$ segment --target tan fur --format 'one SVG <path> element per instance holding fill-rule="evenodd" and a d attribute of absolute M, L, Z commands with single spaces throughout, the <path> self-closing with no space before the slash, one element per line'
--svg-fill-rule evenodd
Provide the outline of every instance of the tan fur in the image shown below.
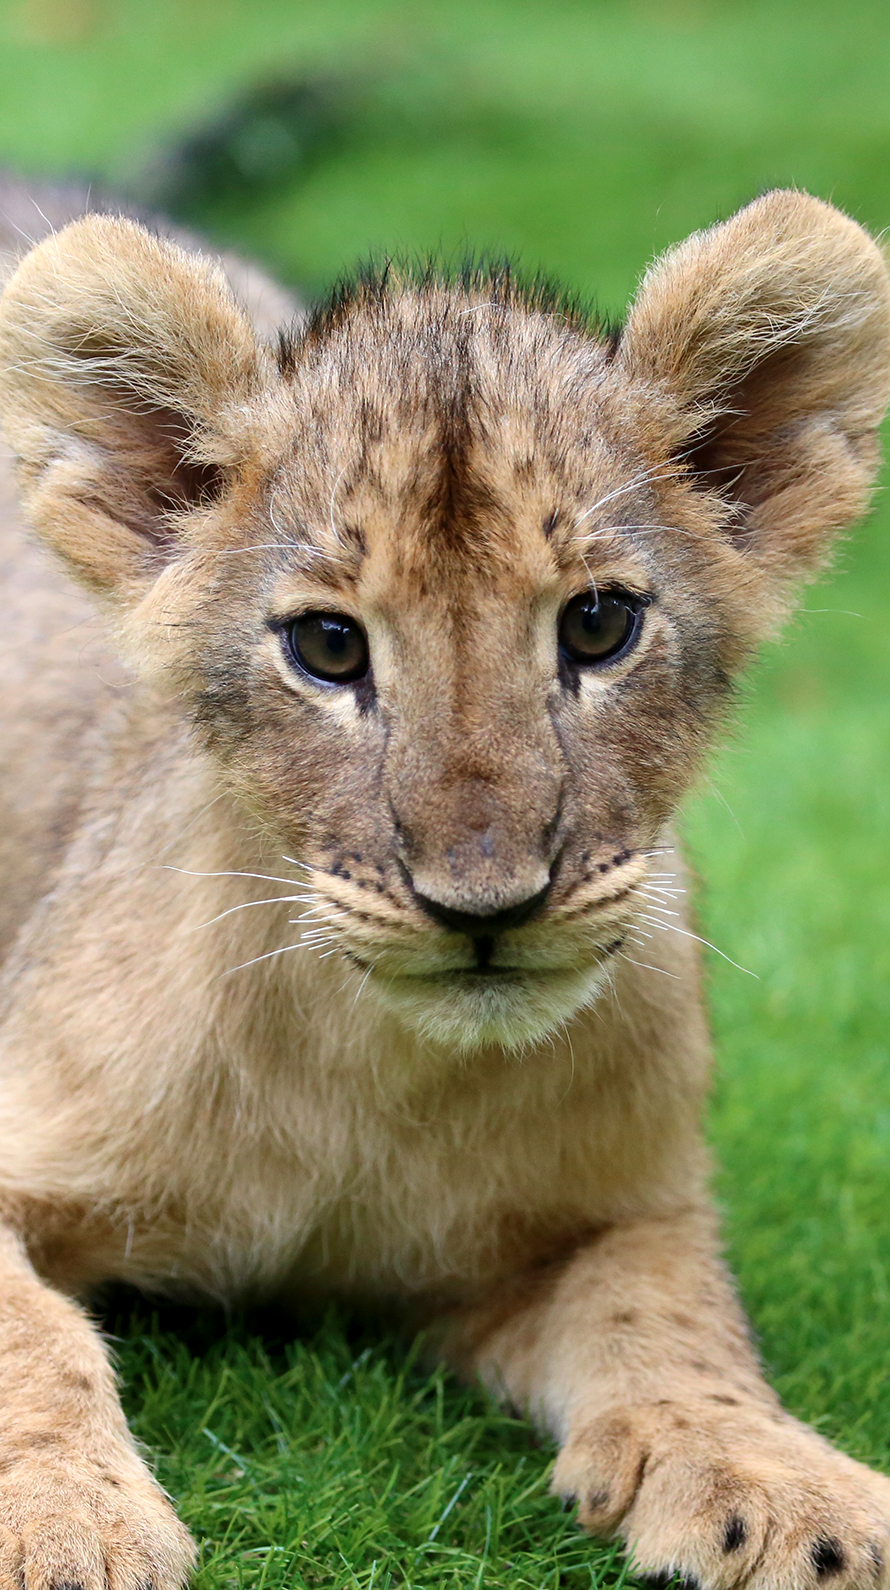
<path fill-rule="evenodd" d="M 645 1569 L 694 1575 L 705 1589 L 887 1585 L 890 1487 L 784 1414 L 761 1376 L 719 1254 L 700 1131 L 709 1047 L 669 823 L 724 715 L 734 677 L 841 529 L 867 505 L 890 369 L 890 294 L 882 256 L 856 224 L 804 194 L 774 193 L 671 253 L 648 274 L 617 346 L 499 278 L 366 284 L 294 333 L 277 358 L 218 268 L 126 221 L 92 216 L 45 240 L 17 267 L 0 305 L 0 402 L 28 516 L 39 536 L 98 599 L 111 642 L 6 515 L 8 725 L 2 795 L 12 840 L 4 849 L 0 1196 L 5 1212 L 0 1377 L 8 1468 L 0 1470 L 0 1572 L 42 1585 L 172 1590 L 187 1569 L 188 1542 L 133 1454 L 97 1340 L 71 1298 L 108 1278 L 220 1297 L 333 1292 L 398 1299 L 439 1323 L 443 1353 L 530 1412 L 562 1445 L 553 1481 L 592 1529 L 620 1534 Z M 638 645 L 608 667 L 574 673 L 557 659 L 556 626 L 565 602 L 594 584 L 648 597 Z M 373 677 L 354 687 L 319 685 L 289 662 L 280 626 L 317 608 L 354 615 L 369 635 Z M 463 933 L 429 914 L 510 912 L 548 887 L 536 914 L 492 934 L 490 975 Z"/>

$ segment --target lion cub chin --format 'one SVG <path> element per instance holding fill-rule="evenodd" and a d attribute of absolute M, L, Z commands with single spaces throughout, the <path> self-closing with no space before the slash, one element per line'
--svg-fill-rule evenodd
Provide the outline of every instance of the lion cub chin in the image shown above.
<path fill-rule="evenodd" d="M 507 273 L 364 277 L 269 341 L 218 265 L 123 219 L 89 215 L 49 236 L 17 264 L 0 303 L 0 406 L 33 539 L 19 532 L 10 493 L 2 526 L 5 601 L 0 935 L 5 951 L 0 1092 L 0 1580 L 44 1590 L 176 1590 L 193 1548 L 128 1436 L 103 1345 L 76 1298 L 110 1278 L 219 1296 L 315 1290 L 389 1297 L 438 1320 L 442 1354 L 538 1420 L 560 1445 L 553 1483 L 592 1531 L 621 1537 L 642 1569 L 717 1590 L 888 1585 L 890 1486 L 787 1415 L 764 1381 L 720 1253 L 699 1126 L 709 1049 L 671 821 L 723 720 L 737 674 L 869 498 L 890 374 L 890 289 L 880 251 L 854 222 L 807 195 L 777 191 L 678 247 L 649 270 L 622 331 L 608 331 Z"/>

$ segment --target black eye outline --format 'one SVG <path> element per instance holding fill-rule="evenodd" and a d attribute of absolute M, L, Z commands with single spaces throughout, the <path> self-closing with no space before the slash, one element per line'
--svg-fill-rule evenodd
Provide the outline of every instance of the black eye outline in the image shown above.
<path fill-rule="evenodd" d="M 345 687 L 358 683 L 366 679 L 370 670 L 370 651 L 367 636 L 361 624 L 349 614 L 320 609 L 311 609 L 286 620 L 275 622 L 273 627 L 279 630 L 287 660 L 294 668 L 315 682 L 328 686 Z M 341 673 L 319 665 L 318 658 L 311 662 L 303 649 L 326 628 L 332 638 L 338 629 L 342 633 L 349 631 L 360 641 L 357 659 Z M 299 631 L 302 626 L 304 632 L 301 647 Z M 316 626 L 316 636 L 312 636 L 312 626 Z"/>
<path fill-rule="evenodd" d="M 651 604 L 652 597 L 618 586 L 593 587 L 576 594 L 566 603 L 560 614 L 558 625 L 558 640 L 560 659 L 572 668 L 598 669 L 612 664 L 626 656 L 637 644 L 643 625 L 644 611 Z M 564 628 L 567 615 L 586 606 L 601 607 L 605 601 L 625 608 L 627 616 L 624 632 L 614 644 L 598 655 L 587 655 L 565 638 Z"/>

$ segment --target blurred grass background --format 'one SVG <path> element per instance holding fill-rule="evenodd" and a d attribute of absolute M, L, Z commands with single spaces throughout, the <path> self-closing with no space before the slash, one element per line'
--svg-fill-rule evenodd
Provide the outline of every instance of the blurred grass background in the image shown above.
<path fill-rule="evenodd" d="M 561 0 L 366 0 L 6 0 L 0 7 L 0 163 L 39 179 L 80 174 L 131 192 L 169 193 L 186 219 L 259 258 L 311 295 L 368 250 L 491 248 L 544 268 L 615 313 L 654 252 L 777 183 L 801 185 L 834 200 L 876 232 L 890 224 L 890 15 L 882 0 Z M 709 958 L 719 1066 L 712 1119 L 730 1251 L 774 1381 L 793 1408 L 859 1456 L 890 1470 L 890 748 L 886 707 L 890 690 L 890 515 L 884 498 L 783 642 L 763 658 L 741 710 L 737 732 L 684 821 L 703 883 L 700 904 L 707 935 L 760 981 Z M 189 1315 L 122 1300 L 113 1316 L 133 1420 L 193 1528 L 208 1540 L 201 1583 L 227 1585 L 616 1585 L 624 1573 L 613 1551 L 589 1546 L 545 1496 L 549 1455 L 522 1427 L 440 1376 L 429 1377 L 390 1337 L 340 1314 L 309 1322 L 295 1343 L 277 1321 Z M 227 111 L 239 97 L 285 81 L 305 86 L 309 111 L 295 135 L 263 111 L 231 124 L 242 180 L 224 191 L 179 193 L 156 151 Z"/>

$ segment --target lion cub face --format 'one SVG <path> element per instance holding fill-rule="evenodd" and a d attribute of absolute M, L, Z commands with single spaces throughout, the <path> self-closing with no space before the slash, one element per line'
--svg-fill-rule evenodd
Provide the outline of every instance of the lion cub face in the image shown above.
<path fill-rule="evenodd" d="M 277 838 L 278 851 L 307 863 L 326 942 L 369 973 L 368 985 L 429 1034 L 462 1045 L 535 1039 L 594 994 L 622 947 L 654 846 L 689 779 L 726 687 L 732 621 L 718 586 L 725 550 L 669 456 L 646 456 L 625 433 L 608 349 L 596 340 L 512 301 L 438 291 L 358 295 L 287 352 L 275 404 L 288 444 L 244 509 L 219 513 L 217 554 L 197 557 L 199 586 L 189 605 L 190 642 L 183 670 L 205 738 Z"/>
<path fill-rule="evenodd" d="M 306 869 L 317 942 L 365 969 L 369 985 L 426 1034 L 462 1047 L 534 1041 L 595 995 L 624 944 L 667 821 L 694 775 L 738 668 L 778 615 L 789 583 L 819 563 L 828 531 L 860 511 L 875 461 L 872 433 L 884 401 L 887 283 L 873 244 L 838 213 L 798 195 L 774 195 L 672 254 L 648 279 L 621 339 L 606 341 L 501 277 L 461 286 L 364 284 L 287 341 L 276 366 L 210 269 L 123 222 L 84 220 L 28 257 L 4 297 L 6 415 L 35 521 L 80 575 L 119 604 L 129 651 L 173 689 L 204 745 L 283 855 Z"/>

